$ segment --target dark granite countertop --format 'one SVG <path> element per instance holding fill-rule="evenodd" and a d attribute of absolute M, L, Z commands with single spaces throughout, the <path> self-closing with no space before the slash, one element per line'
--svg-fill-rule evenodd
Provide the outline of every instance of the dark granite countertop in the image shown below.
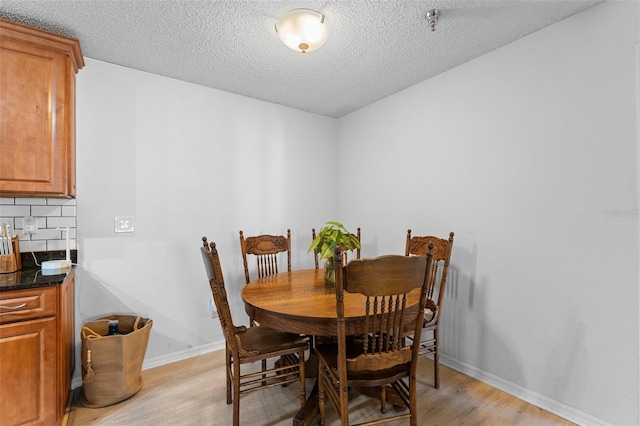
<path fill-rule="evenodd" d="M 75 267 L 73 265 L 67 272 L 53 275 L 43 275 L 41 268 L 36 263 L 31 252 L 26 253 L 21 253 L 21 258 L 22 268 L 16 272 L 10 273 L 0 273 L 0 292 L 5 291 L 56 285 L 60 284 L 74 271 Z M 65 251 L 57 251 L 35 252 L 36 259 L 39 264 L 47 260 L 65 259 Z M 77 263 L 77 250 L 71 250 L 70 256 L 73 264 Z"/>

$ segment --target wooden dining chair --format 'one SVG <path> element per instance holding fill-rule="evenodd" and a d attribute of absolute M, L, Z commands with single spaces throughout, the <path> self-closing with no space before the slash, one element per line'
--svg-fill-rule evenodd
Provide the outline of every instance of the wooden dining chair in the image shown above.
<path fill-rule="evenodd" d="M 405 346 L 405 324 L 414 324 L 414 338 L 418 338 L 421 331 L 421 323 L 418 319 L 423 317 L 431 257 L 392 255 L 386 255 L 368 259 L 354 259 L 345 265 L 340 262 L 341 254 L 336 250 L 336 280 L 337 344 L 319 345 L 316 349 L 319 360 L 319 375 L 318 379 L 320 424 L 324 425 L 327 399 L 336 407 L 343 425 L 349 425 L 348 387 L 378 388 L 381 405 L 381 412 L 385 414 L 388 393 L 394 393 L 407 408 L 390 417 L 381 417 L 361 424 L 374 424 L 408 418 L 412 426 L 417 426 L 418 422 L 416 386 L 416 372 L 419 346 Z M 361 294 L 365 314 L 360 339 L 347 339 L 345 332 L 345 293 Z M 408 294 L 415 290 L 421 292 L 418 305 L 407 305 Z"/>
<path fill-rule="evenodd" d="M 433 355 L 434 369 L 434 388 L 440 388 L 439 361 L 439 320 L 446 287 L 447 273 L 453 246 L 454 233 L 450 232 L 448 240 L 433 236 L 412 236 L 409 228 L 407 232 L 405 252 L 406 256 L 414 255 L 425 256 L 428 250 L 429 244 L 433 244 L 433 267 L 430 273 L 426 305 L 423 324 L 423 331 L 420 341 L 420 356 Z"/>
<path fill-rule="evenodd" d="M 245 237 L 242 230 L 239 230 L 241 250 L 243 261 L 246 283 L 251 282 L 247 258 L 247 255 L 255 255 L 257 267 L 257 278 L 262 278 L 279 272 L 279 253 L 286 253 L 287 259 L 287 270 L 291 272 L 291 232 L 288 228 L 286 237 L 281 235 L 264 235 Z"/>
<path fill-rule="evenodd" d="M 314 257 L 315 269 L 319 269 L 319 255 L 314 250 Z M 361 242 L 361 228 L 358 227 L 357 230 L 356 237 L 359 242 Z M 361 250 L 360 248 L 356 248 L 356 258 L 360 260 L 361 254 Z M 312 241 L 315 240 L 316 236 L 316 232 L 315 228 L 312 228 Z"/>
<path fill-rule="evenodd" d="M 305 384 L 305 353 L 308 349 L 308 342 L 298 335 L 279 331 L 262 326 L 248 327 L 234 325 L 229 306 L 219 256 L 214 242 L 208 244 L 207 237 L 203 237 L 201 250 L 205 268 L 225 339 L 226 379 L 227 405 L 233 403 L 233 425 L 238 426 L 240 414 L 239 407 L 240 395 L 246 393 L 299 381 L 299 392 L 300 406 L 304 405 L 306 399 Z M 275 359 L 269 369 L 251 369 L 247 372 L 242 372 L 241 365 Z"/>

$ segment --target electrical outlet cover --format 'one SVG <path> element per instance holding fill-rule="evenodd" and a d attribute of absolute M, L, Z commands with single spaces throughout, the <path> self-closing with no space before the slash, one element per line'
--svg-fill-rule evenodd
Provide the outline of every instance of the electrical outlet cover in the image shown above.
<path fill-rule="evenodd" d="M 38 232 L 38 227 L 36 218 L 31 216 L 28 216 L 24 218 L 23 230 L 23 234 L 26 235 L 37 234 Z"/>
<path fill-rule="evenodd" d="M 134 232 L 134 225 L 135 225 L 133 216 L 116 216 L 114 222 L 115 224 L 114 229 L 116 233 L 121 233 Z"/>

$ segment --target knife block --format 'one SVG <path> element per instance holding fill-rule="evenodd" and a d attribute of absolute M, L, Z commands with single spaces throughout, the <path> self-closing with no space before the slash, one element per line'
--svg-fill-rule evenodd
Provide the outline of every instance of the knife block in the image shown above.
<path fill-rule="evenodd" d="M 0 273 L 11 273 L 20 270 L 22 266 L 21 261 L 19 247 L 19 243 L 18 236 L 12 236 L 11 242 L 13 249 L 13 253 L 9 255 L 0 255 Z"/>

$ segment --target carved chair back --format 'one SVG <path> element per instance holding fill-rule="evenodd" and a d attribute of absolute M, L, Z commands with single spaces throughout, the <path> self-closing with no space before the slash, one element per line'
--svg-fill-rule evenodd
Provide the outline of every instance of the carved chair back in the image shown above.
<path fill-rule="evenodd" d="M 246 282 L 247 284 L 251 281 L 247 259 L 247 255 L 255 255 L 257 267 L 257 278 L 260 278 L 279 273 L 279 261 L 278 257 L 279 253 L 286 253 L 287 259 L 287 270 L 291 272 L 291 233 L 288 228 L 286 237 L 279 235 L 264 235 L 248 237 L 245 238 L 243 231 L 239 231 L 240 237 L 240 243 Z"/>
<path fill-rule="evenodd" d="M 433 244 L 433 266 L 430 272 L 428 292 L 427 293 L 427 309 L 434 309 L 432 321 L 437 322 L 440 308 L 444 295 L 446 284 L 448 270 L 452 249 L 454 236 L 454 232 L 450 232 L 448 240 L 433 236 L 411 236 L 411 229 L 407 229 L 405 256 L 415 255 L 420 256 L 426 256 L 428 250 L 429 244 Z M 437 300 L 434 300 L 434 294 L 437 289 Z"/>
<path fill-rule="evenodd" d="M 236 337 L 235 339 L 236 330 L 243 328 L 234 326 L 227 297 L 223 275 L 218 253 L 215 242 L 208 243 L 206 237 L 202 237 L 203 245 L 201 251 L 208 279 L 216 308 L 226 342 L 229 350 L 233 352 L 234 356 L 238 356 L 239 350 Z"/>

